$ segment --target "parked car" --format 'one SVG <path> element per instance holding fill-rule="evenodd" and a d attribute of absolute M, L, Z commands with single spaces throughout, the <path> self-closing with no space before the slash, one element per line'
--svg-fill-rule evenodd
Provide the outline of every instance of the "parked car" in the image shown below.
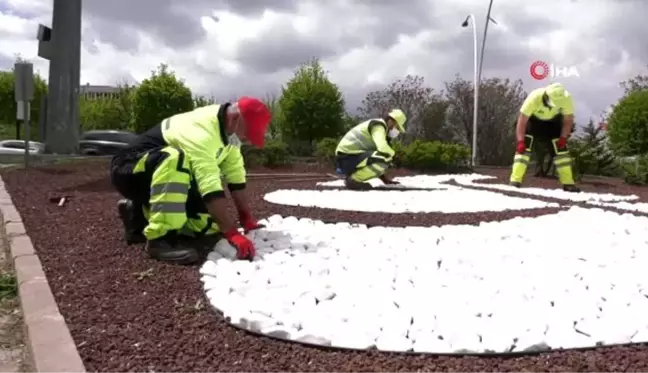
<path fill-rule="evenodd" d="M 138 136 L 134 133 L 126 131 L 108 130 L 96 130 L 83 133 L 79 142 L 79 150 L 81 154 L 97 156 L 102 155 L 115 155 L 122 149 L 129 146 Z"/>
<path fill-rule="evenodd" d="M 25 148 L 25 141 L 21 140 L 4 140 L 0 142 L 0 155 L 19 155 L 24 154 Z M 29 154 L 39 154 L 44 153 L 45 147 L 43 143 L 39 142 L 35 142 L 29 141 Z"/>

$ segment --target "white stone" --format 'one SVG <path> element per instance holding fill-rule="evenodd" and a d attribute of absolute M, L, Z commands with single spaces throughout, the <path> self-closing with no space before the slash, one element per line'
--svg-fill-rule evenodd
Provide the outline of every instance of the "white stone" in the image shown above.
<path fill-rule="evenodd" d="M 284 189 L 265 194 L 264 199 L 271 203 L 294 206 L 316 207 L 350 211 L 401 213 L 426 213 L 433 212 L 456 213 L 484 211 L 496 211 L 517 210 L 550 207 L 559 207 L 559 204 L 517 197 L 511 197 L 488 191 L 464 189 L 390 192 L 386 191 L 369 191 L 359 192 L 348 190 L 298 190 Z"/>
<path fill-rule="evenodd" d="M 357 349 L 377 348 L 386 350 L 446 353 L 459 351 L 492 352 L 523 351 L 531 349 L 591 347 L 595 345 L 648 341 L 648 303 L 647 254 L 648 219 L 596 209 L 573 207 L 560 213 L 533 218 L 516 218 L 507 221 L 458 226 L 396 228 L 392 227 L 364 227 L 351 224 L 326 224 L 321 221 L 273 216 L 266 219 L 268 227 L 248 236 L 265 252 L 256 262 L 237 261 L 212 253 L 199 271 L 207 298 L 233 324 L 286 339 Z M 463 193 L 455 188 L 449 188 L 448 192 Z"/>

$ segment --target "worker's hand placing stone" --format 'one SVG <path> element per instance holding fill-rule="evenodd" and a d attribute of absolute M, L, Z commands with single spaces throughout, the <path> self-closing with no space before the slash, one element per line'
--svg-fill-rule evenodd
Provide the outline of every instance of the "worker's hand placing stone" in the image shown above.
<path fill-rule="evenodd" d="M 233 228 L 223 234 L 225 238 L 227 243 L 233 247 L 236 251 L 236 259 L 248 260 L 252 261 L 256 254 L 256 250 L 254 246 L 253 242 L 239 232 L 237 228 Z M 227 252 L 227 257 L 232 257 L 230 254 L 232 250 L 227 250 L 226 247 L 220 246 L 226 254 Z"/>

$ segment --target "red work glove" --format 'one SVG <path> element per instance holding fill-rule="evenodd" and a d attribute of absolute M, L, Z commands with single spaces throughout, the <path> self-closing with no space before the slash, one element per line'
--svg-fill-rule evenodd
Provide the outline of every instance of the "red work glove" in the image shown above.
<path fill-rule="evenodd" d="M 237 228 L 233 227 L 228 231 L 224 233 L 224 236 L 227 240 L 237 251 L 237 258 L 243 260 L 248 260 L 252 261 L 255 255 L 256 255 L 256 251 L 253 242 L 239 232 Z"/>
<path fill-rule="evenodd" d="M 567 145 L 567 138 L 563 137 L 560 137 L 556 143 L 557 148 L 560 150 L 565 149 Z"/>
<path fill-rule="evenodd" d="M 524 140 L 520 141 L 518 141 L 516 147 L 516 153 L 520 154 L 524 154 L 526 151 L 526 145 Z"/>
<path fill-rule="evenodd" d="M 253 230 L 265 228 L 265 225 L 259 223 L 253 218 L 252 214 L 248 211 L 239 211 L 239 217 L 240 223 L 244 230 L 245 235 L 246 234 Z"/>

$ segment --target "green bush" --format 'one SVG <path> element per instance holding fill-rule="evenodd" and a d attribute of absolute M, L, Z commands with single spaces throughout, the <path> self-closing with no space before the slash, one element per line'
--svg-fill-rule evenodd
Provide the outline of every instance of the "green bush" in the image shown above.
<path fill-rule="evenodd" d="M 629 94 L 620 100 L 613 110 L 608 120 L 608 129 L 609 143 L 612 150 L 619 156 L 631 156 L 648 153 L 648 90 L 641 90 Z"/>
<path fill-rule="evenodd" d="M 455 170 L 469 165 L 470 149 L 464 145 L 444 143 L 437 141 L 424 141 L 416 140 L 405 147 L 400 163 L 407 168 L 419 170 Z"/>
<path fill-rule="evenodd" d="M 317 142 L 315 149 L 315 155 L 320 162 L 334 164 L 335 162 L 335 151 L 339 142 L 338 139 L 332 138 L 325 138 Z"/>
<path fill-rule="evenodd" d="M 167 65 L 161 64 L 156 71 L 153 71 L 150 77 L 142 81 L 134 92 L 133 101 L 133 108 L 134 128 L 137 133 L 141 133 L 146 131 L 159 123 L 163 120 L 173 115 L 190 111 L 194 109 L 194 99 L 191 91 L 182 80 L 176 77 L 175 73 L 168 69 Z"/>
<path fill-rule="evenodd" d="M 624 171 L 624 181 L 629 184 L 634 185 L 648 185 L 648 155 L 642 155 L 638 156 L 632 161 L 623 162 L 622 166 Z"/>
<path fill-rule="evenodd" d="M 263 149 L 259 149 L 253 146 L 246 144 L 242 145 L 241 150 L 245 163 L 246 167 L 259 167 L 257 166 L 274 167 L 284 165 L 288 163 L 288 155 L 289 153 L 287 145 L 281 141 L 277 140 L 267 140 Z"/>
<path fill-rule="evenodd" d="M 261 152 L 263 156 L 264 165 L 270 167 L 280 166 L 288 163 L 288 145 L 283 142 L 279 140 L 268 140 L 265 145 Z"/>
<path fill-rule="evenodd" d="M 246 168 L 249 167 L 256 167 L 265 165 L 266 161 L 262 149 L 259 149 L 251 145 L 243 144 L 241 147 L 241 151 L 245 164 Z"/>
<path fill-rule="evenodd" d="M 393 165 L 396 167 L 404 167 L 403 160 L 406 147 L 403 143 L 397 140 L 392 140 L 390 144 L 390 145 L 394 151 L 395 152 L 393 160 Z"/>

